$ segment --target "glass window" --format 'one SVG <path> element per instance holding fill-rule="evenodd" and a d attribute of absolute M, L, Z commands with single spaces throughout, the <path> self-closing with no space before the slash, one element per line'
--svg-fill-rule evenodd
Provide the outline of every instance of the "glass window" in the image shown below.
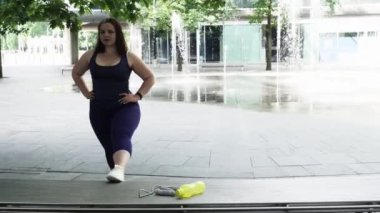
<path fill-rule="evenodd" d="M 342 33 L 339 33 L 339 37 L 357 37 L 358 33 L 356 32 L 346 32 Z"/>
<path fill-rule="evenodd" d="M 369 31 L 368 33 L 368 37 L 377 37 L 377 34 L 379 34 L 375 31 Z"/>
<path fill-rule="evenodd" d="M 241 8 L 252 8 L 254 1 L 255 0 L 234 0 L 233 3 L 236 7 Z"/>

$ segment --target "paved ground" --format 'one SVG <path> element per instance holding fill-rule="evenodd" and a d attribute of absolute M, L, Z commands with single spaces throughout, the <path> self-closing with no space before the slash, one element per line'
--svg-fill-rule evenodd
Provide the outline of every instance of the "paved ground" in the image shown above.
<path fill-rule="evenodd" d="M 67 181 L 45 180 L 0 180 L 0 212 L 3 203 L 21 203 L 88 204 L 100 205 L 105 204 L 117 205 L 126 204 L 176 204 L 180 205 L 185 204 L 236 204 L 258 204 L 277 207 L 291 203 L 336 202 L 352 202 L 356 201 L 365 202 L 373 201 L 374 203 L 380 201 L 380 193 L 377 187 L 380 183 L 379 175 L 364 175 L 362 176 L 328 177 L 315 177 L 263 179 L 205 179 L 206 188 L 205 193 L 201 196 L 196 196 L 191 199 L 179 200 L 173 197 L 155 196 L 150 196 L 142 198 L 138 198 L 138 193 L 141 188 L 148 190 L 155 185 L 176 186 L 193 181 L 193 179 L 184 178 L 146 177 L 134 177 L 128 176 L 125 183 L 121 184 L 109 184 L 104 181 Z"/>
<path fill-rule="evenodd" d="M 380 135 L 379 108 L 371 108 L 369 112 L 347 110 L 339 114 L 271 113 L 212 105 L 183 103 L 150 100 L 148 96 L 141 103 L 143 115 L 141 123 L 134 137 L 134 150 L 133 157 L 126 171 L 127 175 L 178 177 L 224 178 L 259 178 L 333 176 L 373 174 L 380 174 Z M 91 129 L 88 119 L 88 102 L 79 94 L 72 91 L 72 81 L 68 72 L 62 75 L 57 67 L 5 67 L 4 71 L 6 78 L 0 80 L 0 179 L 99 180 L 104 180 L 104 175 L 108 172 L 102 150 Z M 250 73 L 254 75 L 267 75 L 264 73 Z"/>
<path fill-rule="evenodd" d="M 167 205 L 181 209 L 188 204 L 199 205 L 204 204 L 242 206 L 252 205 L 262 207 L 289 208 L 289 203 L 304 206 L 317 205 L 321 202 L 328 202 L 332 205 L 372 205 L 378 203 L 380 196 L 378 188 L 380 174 L 379 111 L 376 104 L 364 111 L 362 107 L 336 112 L 322 113 L 262 112 L 223 106 L 159 101 L 146 97 L 141 103 L 143 117 L 134 139 L 134 153 L 127 170 L 126 182 L 122 184 L 106 184 L 105 175 L 108 171 L 101 148 L 93 134 L 88 121 L 88 102 L 79 94 L 72 91 L 72 81 L 68 73 L 62 75 L 57 67 L 6 67 L 4 71 L 6 78 L 0 80 L 0 211 L 20 211 L 31 204 L 30 208 L 55 208 L 78 208 L 78 204 L 87 204 L 80 209 L 105 205 L 107 209 L 123 205 L 140 205 L 150 208 L 152 204 Z M 170 197 L 151 196 L 138 199 L 138 189 L 149 189 L 155 185 L 176 186 L 199 179 L 205 180 L 207 188 L 205 194 L 188 200 L 180 200 Z M 249 73 L 256 76 L 270 75 L 267 73 Z M 375 89 L 371 94 L 377 93 L 377 85 Z"/>

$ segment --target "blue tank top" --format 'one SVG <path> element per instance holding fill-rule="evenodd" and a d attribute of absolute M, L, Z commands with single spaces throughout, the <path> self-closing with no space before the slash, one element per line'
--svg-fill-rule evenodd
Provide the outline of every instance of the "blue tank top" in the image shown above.
<path fill-rule="evenodd" d="M 94 54 L 91 59 L 89 65 L 92 81 L 93 86 L 94 100 L 103 100 L 116 101 L 121 98 L 120 93 L 130 93 L 129 86 L 129 81 L 131 70 L 128 64 L 127 55 L 122 55 L 119 63 L 115 65 L 107 66 L 101 66 L 96 63 L 96 54 Z"/>

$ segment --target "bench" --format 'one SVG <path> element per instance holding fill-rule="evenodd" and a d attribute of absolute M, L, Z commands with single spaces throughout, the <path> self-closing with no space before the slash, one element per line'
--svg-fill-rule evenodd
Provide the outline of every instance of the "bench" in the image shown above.
<path fill-rule="evenodd" d="M 73 65 L 69 66 L 65 66 L 60 68 L 61 72 L 61 74 L 62 76 L 65 71 L 70 71 L 71 72 L 73 68 Z"/>
<path fill-rule="evenodd" d="M 207 69 L 212 69 L 223 70 L 225 66 L 227 71 L 227 69 L 229 69 L 233 68 L 238 69 L 241 71 L 244 71 L 244 65 L 242 64 L 226 64 L 224 67 L 224 64 L 216 63 L 218 64 L 207 63 L 209 64 L 201 64 L 200 66 L 203 71 Z"/>

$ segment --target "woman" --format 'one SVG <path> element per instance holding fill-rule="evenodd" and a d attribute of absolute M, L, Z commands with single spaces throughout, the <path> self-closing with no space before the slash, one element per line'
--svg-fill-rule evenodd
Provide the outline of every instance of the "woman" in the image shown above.
<path fill-rule="evenodd" d="M 138 102 L 149 92 L 154 83 L 154 77 L 151 70 L 143 63 L 141 59 L 134 54 L 128 51 L 122 31 L 121 25 L 113 18 L 107 18 L 100 22 L 98 26 L 98 36 L 97 43 L 94 50 L 90 50 L 84 53 L 74 67 L 72 71 L 72 77 L 81 92 L 86 98 L 90 100 L 90 122 L 95 133 L 105 151 L 107 162 L 111 170 L 107 176 L 108 181 L 113 182 L 120 182 L 124 181 L 124 170 L 132 154 L 132 149 L 131 138 L 140 121 L 140 110 Z M 140 87 L 134 95 L 129 89 L 129 78 L 132 71 L 136 73 L 143 81 Z M 89 68 L 90 70 L 93 87 L 92 91 L 89 90 L 82 77 Z"/>

